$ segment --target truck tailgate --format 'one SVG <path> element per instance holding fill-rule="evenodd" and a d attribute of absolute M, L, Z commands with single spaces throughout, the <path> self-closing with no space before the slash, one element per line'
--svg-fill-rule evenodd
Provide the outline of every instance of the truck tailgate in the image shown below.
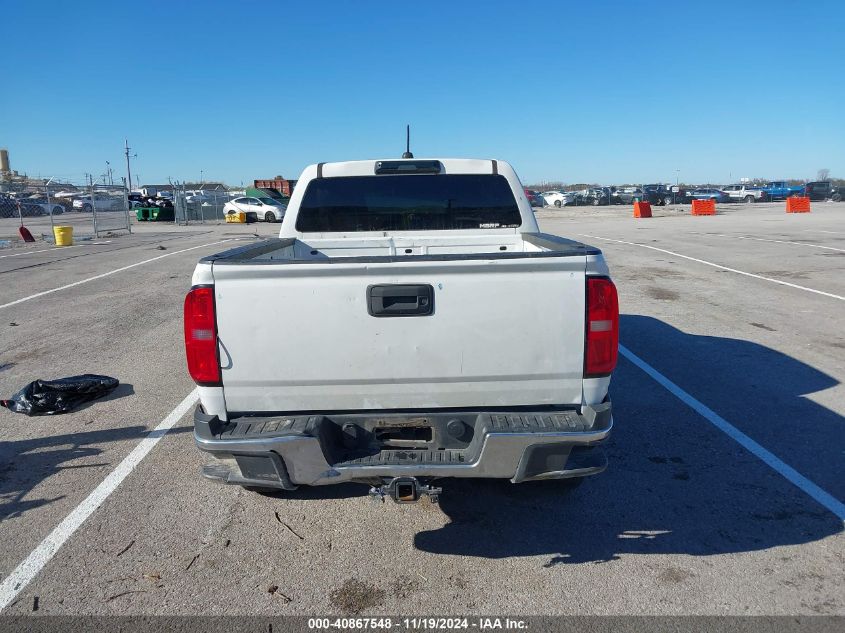
<path fill-rule="evenodd" d="M 585 261 L 584 255 L 545 258 L 429 261 L 291 263 L 214 263 L 213 269 L 224 396 L 228 412 L 273 412 L 581 404 L 584 347 Z M 432 286 L 433 313 L 423 316 L 372 316 L 368 288 L 375 285 Z"/>

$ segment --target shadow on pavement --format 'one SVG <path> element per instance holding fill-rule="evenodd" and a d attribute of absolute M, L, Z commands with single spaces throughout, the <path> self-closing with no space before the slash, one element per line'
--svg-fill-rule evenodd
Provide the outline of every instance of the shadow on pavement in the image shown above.
<path fill-rule="evenodd" d="M 348 482 L 340 484 L 323 486 L 302 486 L 294 491 L 289 491 L 266 489 L 251 489 L 256 493 L 265 497 L 286 500 L 295 500 L 318 501 L 333 499 L 343 499 L 367 495 L 370 486 L 364 484 L 352 482 Z"/>
<path fill-rule="evenodd" d="M 149 432 L 148 428 L 139 425 L 123 428 L 49 436 L 25 440 L 0 442 L 0 521 L 22 515 L 27 511 L 62 499 L 64 495 L 47 498 L 28 498 L 38 485 L 50 477 L 64 470 L 94 468 L 112 469 L 123 457 L 123 453 L 118 457 L 111 455 L 106 459 L 92 459 L 104 453 L 102 444 L 144 438 Z M 171 429 L 170 434 L 193 431 L 189 426 Z M 59 423 L 61 418 L 51 418 Z M 97 475 L 97 483 L 103 477 Z M 25 416 L 20 416 L 20 420 L 26 420 Z"/>
<path fill-rule="evenodd" d="M 451 521 L 442 528 L 418 533 L 413 541 L 418 550 L 440 554 L 495 558 L 548 555 L 544 565 L 608 562 L 626 554 L 678 553 L 697 556 L 753 551 L 816 541 L 843 531 L 843 522 L 705 420 L 622 357 L 612 384 L 615 430 L 606 448 L 610 463 L 608 470 L 573 490 L 563 482 L 547 481 L 513 485 L 506 481 L 476 480 L 444 480 L 440 507 Z M 843 417 L 803 397 L 838 384 L 836 380 L 791 357 L 749 341 L 687 334 L 655 318 L 627 315 L 622 318 L 622 339 L 629 349 L 814 482 L 836 495 L 842 488 Z"/>

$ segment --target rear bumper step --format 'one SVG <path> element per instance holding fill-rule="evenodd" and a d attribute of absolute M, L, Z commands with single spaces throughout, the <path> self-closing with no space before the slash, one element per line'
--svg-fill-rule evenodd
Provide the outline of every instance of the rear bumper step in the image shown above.
<path fill-rule="evenodd" d="M 454 411 L 307 415 L 243 416 L 227 423 L 204 413 L 199 405 L 195 413 L 195 440 L 198 447 L 220 460 L 204 468 L 204 476 L 226 483 L 288 489 L 301 485 L 324 485 L 349 481 L 372 481 L 397 477 L 458 477 L 510 479 L 514 483 L 538 479 L 580 477 L 604 471 L 607 463 L 598 445 L 607 438 L 613 428 L 610 401 L 577 410 L 518 411 L 514 412 Z"/>

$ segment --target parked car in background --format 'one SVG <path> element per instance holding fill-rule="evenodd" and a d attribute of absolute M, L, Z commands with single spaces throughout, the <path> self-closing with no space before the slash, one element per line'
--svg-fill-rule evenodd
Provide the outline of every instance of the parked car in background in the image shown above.
<path fill-rule="evenodd" d="M 532 207 L 544 207 L 544 200 L 540 193 L 534 190 L 524 189 L 525 194 L 528 200 Z"/>
<path fill-rule="evenodd" d="M 612 193 L 611 189 L 607 187 L 596 187 L 583 190 L 577 193 L 576 204 L 597 206 L 610 204 Z"/>
<path fill-rule="evenodd" d="M 223 202 L 227 201 L 229 197 L 207 190 L 190 190 L 185 192 L 185 201 L 188 203 L 211 203 L 216 201 Z"/>
<path fill-rule="evenodd" d="M 807 183 L 804 185 L 805 195 L 813 201 L 821 201 L 831 199 L 834 194 L 834 188 L 829 181 L 816 181 Z"/>
<path fill-rule="evenodd" d="M 733 184 L 722 187 L 722 191 L 728 194 L 731 201 L 740 201 L 748 203 L 761 202 L 765 201 L 769 198 L 766 193 L 761 187 L 744 184 Z"/>
<path fill-rule="evenodd" d="M 833 187 L 832 189 L 831 200 L 835 202 L 839 202 L 845 199 L 845 187 Z"/>
<path fill-rule="evenodd" d="M 722 190 L 710 188 L 702 188 L 691 191 L 688 195 L 689 200 L 713 200 L 716 202 L 722 203 L 729 202 L 730 198 L 728 194 Z"/>
<path fill-rule="evenodd" d="M 0 218 L 5 218 L 16 217 L 18 213 L 16 201 L 9 196 L 5 194 L 0 193 Z"/>
<path fill-rule="evenodd" d="M 650 193 L 658 205 L 665 205 L 689 202 L 688 193 L 686 189 L 677 185 L 674 186 L 665 184 L 649 184 L 642 186 L 643 191 Z"/>
<path fill-rule="evenodd" d="M 686 187 L 678 185 L 672 186 L 670 185 L 665 187 L 663 194 L 663 205 L 672 204 L 681 204 L 689 202 L 689 191 Z"/>
<path fill-rule="evenodd" d="M 268 222 L 272 222 L 281 221 L 284 217 L 287 206 L 269 197 L 240 197 L 232 200 L 224 205 L 223 210 L 225 215 L 241 212 L 247 213 L 247 219 L 254 220 L 262 219 Z"/>
<path fill-rule="evenodd" d="M 136 193 L 130 193 L 128 196 L 129 209 L 135 209 L 141 207 L 148 206 L 145 198 L 142 194 Z"/>
<path fill-rule="evenodd" d="M 558 207 L 574 205 L 576 200 L 576 194 L 573 192 L 549 191 L 541 194 L 546 206 L 553 206 Z"/>
<path fill-rule="evenodd" d="M 611 200 L 612 204 L 631 204 L 643 201 L 657 205 L 662 202 L 662 198 L 654 191 L 647 191 L 640 187 L 628 186 L 630 187 L 622 187 L 615 190 L 612 195 Z"/>
<path fill-rule="evenodd" d="M 18 198 L 15 202 L 20 205 L 21 216 L 26 217 L 30 217 L 50 215 L 52 210 L 52 215 L 58 215 L 63 213 L 65 209 L 61 204 L 53 202 L 47 204 L 46 199 L 36 198 Z"/>
<path fill-rule="evenodd" d="M 124 201 L 122 196 L 112 195 L 105 193 L 94 193 L 94 202 L 98 211 L 114 211 L 124 209 Z M 94 207 L 92 204 L 91 194 L 76 197 L 72 202 L 73 209 L 84 212 L 92 212 Z"/>
<path fill-rule="evenodd" d="M 656 204 L 660 205 L 664 204 L 663 195 L 665 191 L 665 186 L 662 184 L 646 184 L 641 186 L 642 190 L 649 193 L 655 194 L 657 198 Z"/>
<path fill-rule="evenodd" d="M 792 186 L 784 181 L 773 181 L 767 183 L 762 189 L 770 200 L 782 200 L 794 196 L 802 196 L 804 193 L 804 185 L 798 185 Z"/>

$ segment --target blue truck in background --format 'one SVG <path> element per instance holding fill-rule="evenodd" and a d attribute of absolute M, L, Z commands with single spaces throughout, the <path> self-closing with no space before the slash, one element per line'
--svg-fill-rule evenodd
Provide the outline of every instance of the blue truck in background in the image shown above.
<path fill-rule="evenodd" d="M 769 200 L 782 200 L 791 197 L 804 195 L 805 189 L 803 185 L 790 186 L 786 181 L 773 181 L 767 183 L 762 189 Z"/>

